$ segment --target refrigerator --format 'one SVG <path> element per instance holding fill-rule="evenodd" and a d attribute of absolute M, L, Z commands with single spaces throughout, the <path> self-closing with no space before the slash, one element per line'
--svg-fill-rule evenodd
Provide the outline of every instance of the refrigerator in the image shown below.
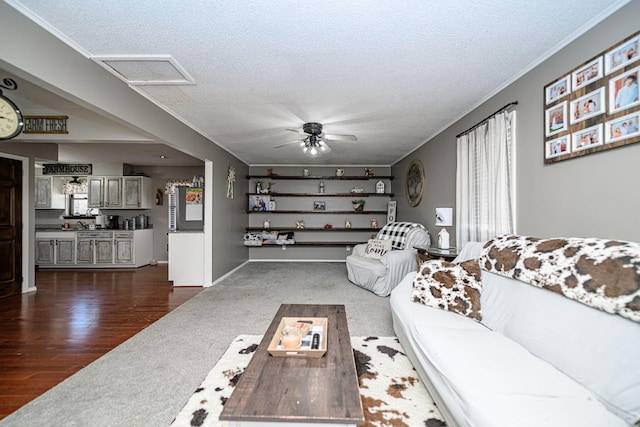
<path fill-rule="evenodd" d="M 175 197 L 170 198 L 171 208 L 175 215 L 175 231 L 202 231 L 204 227 L 204 187 L 177 187 Z"/>

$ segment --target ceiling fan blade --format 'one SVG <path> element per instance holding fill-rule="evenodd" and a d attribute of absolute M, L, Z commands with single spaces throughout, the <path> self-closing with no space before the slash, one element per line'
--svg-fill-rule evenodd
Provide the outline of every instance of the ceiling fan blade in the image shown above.
<path fill-rule="evenodd" d="M 330 140 L 344 140 L 357 141 L 358 139 L 355 135 L 339 134 L 324 134 L 324 137 Z"/>
<path fill-rule="evenodd" d="M 295 144 L 299 144 L 302 142 L 299 140 L 294 140 L 296 141 L 292 141 L 285 143 L 272 147 L 273 148 L 280 148 L 288 145 Z"/>
<path fill-rule="evenodd" d="M 303 129 L 289 129 L 289 128 L 285 130 L 293 132 L 300 134 L 304 134 L 305 133 L 301 130 Z"/>

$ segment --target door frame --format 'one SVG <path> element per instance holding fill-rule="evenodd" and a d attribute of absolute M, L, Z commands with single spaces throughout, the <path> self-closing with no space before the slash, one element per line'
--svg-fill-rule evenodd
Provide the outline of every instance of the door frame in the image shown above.
<path fill-rule="evenodd" d="M 35 283 L 35 230 L 34 226 L 35 222 L 34 193 L 32 190 L 33 185 L 34 169 L 33 163 L 29 158 L 8 153 L 0 152 L 0 157 L 4 157 L 22 162 L 22 262 L 22 273 L 23 279 L 21 293 L 33 292 L 37 290 Z"/>

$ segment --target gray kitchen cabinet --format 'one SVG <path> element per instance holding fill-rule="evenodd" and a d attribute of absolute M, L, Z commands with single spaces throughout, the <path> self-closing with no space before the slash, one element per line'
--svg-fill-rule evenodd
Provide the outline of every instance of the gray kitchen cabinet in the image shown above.
<path fill-rule="evenodd" d="M 75 264 L 75 238 L 69 238 L 67 239 L 56 239 L 55 260 L 56 264 Z"/>
<path fill-rule="evenodd" d="M 113 264 L 113 233 L 110 231 L 83 231 L 78 232 L 77 247 L 77 264 Z"/>
<path fill-rule="evenodd" d="M 35 209 L 65 209 L 65 197 L 62 191 L 62 182 L 59 178 L 55 178 L 51 176 L 35 176 Z"/>
<path fill-rule="evenodd" d="M 116 233 L 116 237 L 114 240 L 115 247 L 114 248 L 114 254 L 115 258 L 114 262 L 117 264 L 130 264 L 134 263 L 134 245 L 132 237 L 130 238 L 126 238 L 118 237 L 118 233 Z"/>
<path fill-rule="evenodd" d="M 127 209 L 135 209 L 139 208 L 148 209 L 152 207 L 151 179 L 147 177 L 125 177 L 123 179 L 123 186 L 124 190 L 123 199 L 123 207 Z"/>
<path fill-rule="evenodd" d="M 105 177 L 105 193 L 104 208 L 118 208 L 122 207 L 122 177 Z"/>
<path fill-rule="evenodd" d="M 99 208 L 104 207 L 104 178 L 100 177 L 88 177 L 88 208 Z"/>
<path fill-rule="evenodd" d="M 94 239 L 78 239 L 77 244 L 77 264 L 93 264 L 93 249 Z"/>
<path fill-rule="evenodd" d="M 95 239 L 95 262 L 98 264 L 113 264 L 113 239 Z"/>
<path fill-rule="evenodd" d="M 54 264 L 55 260 L 55 239 L 36 239 L 36 265 L 49 265 Z"/>

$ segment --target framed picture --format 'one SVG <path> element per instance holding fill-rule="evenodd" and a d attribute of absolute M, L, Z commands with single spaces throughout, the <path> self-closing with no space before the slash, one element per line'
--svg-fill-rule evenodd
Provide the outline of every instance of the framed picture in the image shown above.
<path fill-rule="evenodd" d="M 572 151 L 576 152 L 599 146 L 603 145 L 603 137 L 602 133 L 603 125 L 599 124 L 576 132 L 572 133 Z"/>
<path fill-rule="evenodd" d="M 313 210 L 316 211 L 325 211 L 326 206 L 326 202 L 324 201 L 314 201 L 313 204 Z"/>
<path fill-rule="evenodd" d="M 406 175 L 405 189 L 408 202 L 411 207 L 417 206 L 421 201 L 423 195 L 425 176 L 422 163 L 418 160 L 414 160 L 409 164 Z"/>
<path fill-rule="evenodd" d="M 640 52 L 639 48 L 640 42 L 640 35 L 636 35 L 636 36 L 624 42 L 605 54 L 605 73 L 608 75 L 636 61 L 640 58 Z"/>
<path fill-rule="evenodd" d="M 605 143 L 611 143 L 630 138 L 640 136 L 639 126 L 640 116 L 640 111 L 609 121 L 605 123 Z"/>
<path fill-rule="evenodd" d="M 640 67 L 637 67 L 609 80 L 609 115 L 619 111 L 639 105 L 640 105 L 640 95 L 638 83 L 638 76 L 640 71 Z"/>
<path fill-rule="evenodd" d="M 570 102 L 570 123 L 573 124 L 604 113 L 605 111 L 605 87 L 600 87 L 600 88 Z"/>
<path fill-rule="evenodd" d="M 570 77 L 571 76 L 567 75 L 559 80 L 553 83 L 546 87 L 545 92 L 545 99 L 547 105 L 554 102 L 559 99 L 569 94 L 571 90 L 569 82 Z"/>
<path fill-rule="evenodd" d="M 574 91 L 589 84 L 590 84 L 603 77 L 603 69 L 602 56 L 599 56 L 594 60 L 581 67 L 572 73 L 572 86 Z"/>
<path fill-rule="evenodd" d="M 249 211 L 268 211 L 268 203 L 271 199 L 271 196 L 255 195 L 249 195 Z"/>
<path fill-rule="evenodd" d="M 546 136 L 554 135 L 567 130 L 568 129 L 567 116 L 567 100 L 557 105 L 546 110 L 545 118 L 545 122 Z"/>
<path fill-rule="evenodd" d="M 571 152 L 571 145 L 569 139 L 569 134 L 564 136 L 545 142 L 545 158 L 548 159 L 560 156 L 567 154 Z"/>

